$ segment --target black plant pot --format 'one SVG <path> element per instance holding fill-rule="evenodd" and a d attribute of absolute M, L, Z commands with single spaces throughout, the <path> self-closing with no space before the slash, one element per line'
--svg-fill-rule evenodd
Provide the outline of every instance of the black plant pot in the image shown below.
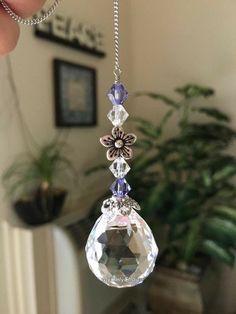
<path fill-rule="evenodd" d="M 19 200 L 14 203 L 14 208 L 17 214 L 26 224 L 35 226 L 44 224 L 52 221 L 60 215 L 67 193 L 67 192 L 62 190 L 58 191 L 47 193 L 39 191 L 35 194 L 34 198 L 30 200 Z"/>

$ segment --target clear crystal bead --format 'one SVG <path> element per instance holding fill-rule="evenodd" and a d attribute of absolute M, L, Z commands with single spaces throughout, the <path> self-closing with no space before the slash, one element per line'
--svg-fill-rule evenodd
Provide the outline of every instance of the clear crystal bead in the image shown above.
<path fill-rule="evenodd" d="M 130 167 L 126 161 L 121 157 L 118 157 L 111 165 L 109 168 L 110 170 L 116 178 L 124 178 L 129 171 L 130 171 Z"/>
<path fill-rule="evenodd" d="M 123 124 L 127 119 L 129 115 L 122 105 L 114 105 L 110 112 L 109 112 L 107 116 L 110 121 L 111 121 L 113 125 L 117 127 L 118 126 L 122 126 Z"/>
<path fill-rule="evenodd" d="M 158 249 L 151 231 L 149 227 L 143 219 L 132 209 L 130 215 L 126 216 L 122 215 L 118 212 L 114 215 L 110 215 L 105 213 L 97 220 L 89 236 L 86 248 L 86 254 L 89 266 L 96 277 L 109 286 L 120 288 L 130 287 L 135 286 L 143 282 L 148 275 L 153 271 L 158 253 Z"/>

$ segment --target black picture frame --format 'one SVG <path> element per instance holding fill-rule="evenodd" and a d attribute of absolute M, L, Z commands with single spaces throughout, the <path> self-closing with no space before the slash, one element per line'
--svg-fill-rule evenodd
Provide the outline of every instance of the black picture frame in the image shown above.
<path fill-rule="evenodd" d="M 53 59 L 54 77 L 55 110 L 55 123 L 56 127 L 82 127 L 97 126 L 97 93 L 96 89 L 97 83 L 97 77 L 96 70 L 90 67 L 66 61 L 58 59 Z"/>

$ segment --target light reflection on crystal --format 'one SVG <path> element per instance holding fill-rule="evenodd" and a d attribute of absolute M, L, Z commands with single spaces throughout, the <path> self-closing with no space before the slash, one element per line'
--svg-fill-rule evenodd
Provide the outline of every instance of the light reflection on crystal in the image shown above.
<path fill-rule="evenodd" d="M 126 176 L 126 175 L 130 170 L 130 166 L 128 164 L 122 157 L 118 157 L 112 164 L 109 168 L 110 170 L 116 178 L 122 178 Z"/>
<path fill-rule="evenodd" d="M 144 220 L 132 209 L 130 216 L 124 216 L 118 213 L 112 217 L 109 215 L 103 214 L 97 221 L 89 236 L 86 248 L 87 259 L 91 270 L 97 277 L 107 285 L 120 288 L 127 287 L 131 287 L 142 283 L 147 276 L 153 271 L 158 251 L 154 238 L 150 229 Z"/>
<path fill-rule="evenodd" d="M 114 105 L 112 109 L 108 114 L 107 116 L 110 121 L 111 121 L 114 126 L 122 126 L 123 124 L 127 119 L 129 115 L 122 105 Z"/>

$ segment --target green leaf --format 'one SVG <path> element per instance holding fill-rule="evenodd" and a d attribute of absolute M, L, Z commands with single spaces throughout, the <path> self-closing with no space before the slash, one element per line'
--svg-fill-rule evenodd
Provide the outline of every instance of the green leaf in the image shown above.
<path fill-rule="evenodd" d="M 217 182 L 228 179 L 235 175 L 236 173 L 236 163 L 234 164 L 226 165 L 224 168 L 216 172 L 213 176 L 214 177 L 212 177 L 215 182 Z"/>
<path fill-rule="evenodd" d="M 192 170 L 193 166 L 193 162 L 190 160 L 184 159 L 180 157 L 178 159 L 174 159 L 169 161 L 170 162 L 166 162 L 166 167 L 171 170 L 173 171 L 177 171 L 178 172 L 182 170 Z"/>
<path fill-rule="evenodd" d="M 216 154 L 212 156 L 210 157 L 212 158 L 207 157 L 209 158 L 202 160 L 197 163 L 197 167 L 199 167 L 199 169 L 204 169 L 212 178 L 212 174 L 224 168 L 229 165 L 235 165 L 236 161 L 235 157 L 227 155 L 220 154 Z"/>
<path fill-rule="evenodd" d="M 100 171 L 107 170 L 107 165 L 105 164 L 100 164 L 102 165 L 98 165 L 93 167 L 89 169 L 85 172 L 85 175 L 90 175 L 96 172 Z"/>
<path fill-rule="evenodd" d="M 139 139 L 141 140 L 137 140 L 136 144 L 135 142 L 135 147 L 142 149 L 150 149 L 154 146 L 152 141 L 151 141 L 147 139 Z"/>
<path fill-rule="evenodd" d="M 132 120 L 130 121 L 137 123 L 138 123 L 145 128 L 153 128 L 155 127 L 153 123 L 147 120 L 141 118 L 135 117 L 129 119 Z"/>
<path fill-rule="evenodd" d="M 148 127 L 140 126 L 137 128 L 138 130 L 139 131 L 146 136 L 150 137 L 154 139 L 155 139 L 159 138 L 160 134 L 160 130 L 159 129 L 155 127 L 150 127 L 150 126 Z"/>
<path fill-rule="evenodd" d="M 210 88 L 207 88 L 200 86 L 192 84 L 189 84 L 185 86 L 180 88 L 177 88 L 176 91 L 178 93 L 185 97 L 187 99 L 199 97 L 208 97 L 214 95 L 214 90 Z"/>
<path fill-rule="evenodd" d="M 203 241 L 201 249 L 204 253 L 208 255 L 214 259 L 218 260 L 232 267 L 233 265 L 234 267 L 235 258 L 234 254 L 230 251 L 224 248 L 217 243 L 211 240 L 207 240 Z"/>
<path fill-rule="evenodd" d="M 211 186 L 212 182 L 212 178 L 210 172 L 208 171 L 202 171 L 203 182 L 205 187 L 207 187 L 207 188 Z"/>
<path fill-rule="evenodd" d="M 194 256 L 195 255 L 199 245 L 200 241 L 201 225 L 199 220 L 193 220 L 190 224 L 187 233 L 183 242 L 182 249 L 182 257 L 184 261 L 189 262 Z"/>
<path fill-rule="evenodd" d="M 185 137 L 189 139 L 190 141 L 194 141 L 196 139 L 200 139 L 210 143 L 212 141 L 218 141 L 228 143 L 233 139 L 236 137 L 236 133 L 234 130 L 227 126 L 216 122 L 212 123 L 189 123 L 186 128 L 185 131 Z"/>
<path fill-rule="evenodd" d="M 225 183 L 224 182 L 224 187 L 219 190 L 217 194 L 218 197 L 222 199 L 228 203 L 229 200 L 231 200 L 231 202 L 235 200 L 236 198 L 236 194 L 235 187 L 231 187 L 231 186 Z"/>
<path fill-rule="evenodd" d="M 214 108 L 209 108 L 201 107 L 196 109 L 198 112 L 203 113 L 212 118 L 214 118 L 220 121 L 229 122 L 230 120 L 228 116 L 224 113 L 218 109 Z"/>
<path fill-rule="evenodd" d="M 215 213 L 234 222 L 235 224 L 236 222 L 236 208 L 234 207 L 230 207 L 222 205 L 218 205 L 220 206 L 215 206 L 212 210 L 213 214 Z"/>
<path fill-rule="evenodd" d="M 170 209 L 169 210 L 170 212 L 166 218 L 166 222 L 167 220 L 169 224 L 174 225 L 180 223 L 187 223 L 193 219 L 197 218 L 198 214 L 196 208 L 193 206 L 188 206 L 188 204 L 182 204 L 182 206 L 179 205 L 174 207 L 174 206 Z"/>
<path fill-rule="evenodd" d="M 134 118 L 131 120 L 137 123 L 138 123 L 137 129 L 143 134 L 146 136 L 150 137 L 155 139 L 160 136 L 160 131 L 158 127 L 157 127 L 152 123 L 144 119 L 140 118 Z"/>
<path fill-rule="evenodd" d="M 162 119 L 159 126 L 160 130 L 162 130 L 168 121 L 172 116 L 174 112 L 174 109 L 169 109 L 171 110 L 168 110 Z"/>
<path fill-rule="evenodd" d="M 213 217 L 215 218 L 210 218 L 205 221 L 205 233 L 207 236 L 220 241 L 220 242 L 225 243 L 232 244 L 232 245 L 236 243 L 236 225 L 232 221 L 221 218 Z"/>
<path fill-rule="evenodd" d="M 145 170 L 151 166 L 155 164 L 159 161 L 159 157 L 155 155 L 156 156 L 149 156 L 145 154 L 140 154 L 136 159 L 133 164 L 133 171 L 140 171 L 138 172 Z"/>
<path fill-rule="evenodd" d="M 164 101 L 163 102 L 167 105 L 171 106 L 175 108 L 179 108 L 179 104 L 175 101 L 170 98 L 165 96 L 165 95 L 160 94 L 151 92 L 139 92 L 141 93 L 137 93 L 136 96 L 146 96 L 151 98 L 151 99 Z"/>
<path fill-rule="evenodd" d="M 154 210 L 158 207 L 158 203 L 161 201 L 162 195 L 165 189 L 165 186 L 161 185 L 156 185 L 158 186 L 154 186 L 150 192 L 149 197 L 148 195 L 147 202 L 144 204 L 147 206 L 148 212 L 150 212 Z"/>

